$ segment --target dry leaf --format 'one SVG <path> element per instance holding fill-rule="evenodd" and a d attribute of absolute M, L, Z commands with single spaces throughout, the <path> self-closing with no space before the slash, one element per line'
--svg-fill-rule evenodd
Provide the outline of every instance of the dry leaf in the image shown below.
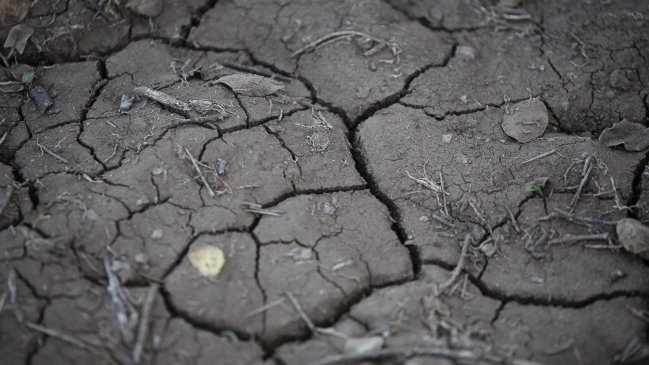
<path fill-rule="evenodd" d="M 599 141 L 607 147 L 611 147 L 620 145 L 624 145 L 625 150 L 633 152 L 642 151 L 649 147 L 649 129 L 640 124 L 630 122 L 625 119 L 604 130 L 599 137 Z"/>
<path fill-rule="evenodd" d="M 200 272 L 204 276 L 215 276 L 219 274 L 225 263 L 225 256 L 223 252 L 220 248 L 213 246 L 204 246 L 188 252 L 188 258 L 192 266 Z"/>
<path fill-rule="evenodd" d="M 543 102 L 538 99 L 532 99 L 517 103 L 512 106 L 513 112 L 503 117 L 502 126 L 503 131 L 509 136 L 522 143 L 527 143 L 543 135 L 544 132 L 548 125 L 548 112 Z"/>
<path fill-rule="evenodd" d="M 235 93 L 248 96 L 258 97 L 262 97 L 270 95 L 284 88 L 284 84 L 271 78 L 253 74 L 238 73 L 240 74 L 233 74 L 221 77 L 213 83 L 221 83 L 226 85 L 232 89 Z"/>
<path fill-rule="evenodd" d="M 9 33 L 4 44 L 4 48 L 12 48 L 7 58 L 11 56 L 14 50 L 21 54 L 22 54 L 27 44 L 27 42 L 33 33 L 34 32 L 31 27 L 20 24 L 13 26 Z"/>

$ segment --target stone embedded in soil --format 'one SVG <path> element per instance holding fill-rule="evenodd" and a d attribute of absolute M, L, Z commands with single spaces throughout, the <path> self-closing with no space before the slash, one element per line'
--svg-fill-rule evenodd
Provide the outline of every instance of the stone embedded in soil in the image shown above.
<path fill-rule="evenodd" d="M 616 227 L 617 236 L 620 243 L 626 250 L 643 258 L 649 260 L 649 227 L 632 218 L 625 218 L 617 222 Z"/>
<path fill-rule="evenodd" d="M 624 145 L 624 149 L 628 151 L 635 152 L 643 151 L 649 147 L 649 129 L 642 124 L 629 122 L 627 120 L 623 120 L 606 129 L 600 134 L 599 141 L 603 144 L 609 147 Z"/>
<path fill-rule="evenodd" d="M 613 177 L 621 202 L 632 197 L 633 170 L 643 156 L 609 149 L 587 138 L 555 134 L 548 134 L 522 146 L 505 135 L 500 127 L 504 112 L 498 109 L 457 116 L 448 116 L 442 121 L 429 117 L 421 110 L 396 105 L 378 112 L 360 126 L 358 136 L 361 149 L 367 162 L 367 167 L 378 187 L 397 207 L 402 225 L 409 236 L 409 244 L 416 246 L 422 260 L 440 260 L 449 264 L 457 263 L 461 241 L 475 224 L 485 227 L 493 227 L 507 219 L 506 204 L 513 210 L 530 195 L 522 190 L 525 183 L 544 176 L 556 187 L 579 185 L 582 163 L 572 164 L 572 159 L 582 160 L 588 155 L 597 156 L 591 175 L 591 181 L 584 190 L 583 194 L 612 189 L 611 178 Z M 439 184 L 441 172 L 448 195 L 446 199 L 450 217 L 445 217 L 441 192 L 438 200 L 434 192 L 422 186 L 407 176 L 407 172 L 416 178 L 423 178 L 425 165 L 429 179 Z M 523 165 L 526 160 L 554 150 L 558 152 Z M 454 226 L 435 221 L 433 214 L 446 220 Z M 569 168 L 567 180 L 564 184 L 564 173 Z M 444 142 L 449 134 L 453 135 L 448 143 Z"/>
<path fill-rule="evenodd" d="M 91 99 L 94 88 L 100 78 L 98 62 L 77 62 L 71 63 L 58 64 L 51 67 L 46 67 L 37 68 L 34 85 L 43 87 L 53 100 L 54 104 L 48 108 L 46 115 L 42 115 L 32 100 L 26 101 L 21 108 L 24 118 L 30 131 L 34 133 L 69 122 L 79 121 L 84 114 L 84 110 Z"/>
<path fill-rule="evenodd" d="M 527 143 L 543 135 L 544 132 L 548 125 L 548 112 L 543 102 L 538 99 L 532 99 L 527 101 L 523 101 L 513 105 L 511 110 L 504 115 L 502 125 L 503 131 L 509 136 L 522 143 Z"/>
<path fill-rule="evenodd" d="M 191 30 L 188 40 L 201 46 L 225 49 L 247 49 L 261 62 L 272 65 L 286 72 L 294 71 L 308 79 L 318 91 L 318 96 L 344 110 L 350 119 L 355 119 L 374 104 L 400 92 L 408 76 L 429 65 L 442 65 L 452 48 L 453 41 L 449 35 L 441 32 L 432 32 L 416 22 L 411 21 L 385 3 L 375 0 L 360 3 L 353 1 L 315 3 L 303 0 L 291 2 L 282 6 L 272 3 L 247 1 L 241 2 L 227 1 L 219 2 L 204 15 L 199 26 Z M 312 52 L 304 53 L 300 58 L 292 57 L 293 52 L 330 33 L 350 29 L 366 33 L 374 37 L 397 43 L 401 51 L 398 58 L 386 47 L 375 54 L 366 56 L 357 38 L 347 42 L 343 41 L 323 46 Z M 367 97 L 359 99 L 356 95 L 359 83 L 370 89 Z M 244 24 L 238 21 L 243 18 L 255 20 Z M 378 20 L 382 25 L 376 26 Z"/>

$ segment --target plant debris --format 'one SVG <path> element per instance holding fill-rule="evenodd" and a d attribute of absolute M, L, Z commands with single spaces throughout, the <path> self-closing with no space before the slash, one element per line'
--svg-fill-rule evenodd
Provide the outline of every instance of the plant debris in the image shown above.
<path fill-rule="evenodd" d="M 537 98 L 520 102 L 514 105 L 511 113 L 506 113 L 502 122 L 502 129 L 507 135 L 522 143 L 527 143 L 543 135 L 544 132 L 547 127 L 549 122 L 547 109 L 544 103 Z"/>
<path fill-rule="evenodd" d="M 623 145 L 626 151 L 635 152 L 643 151 L 649 147 L 649 128 L 637 123 L 630 122 L 625 119 L 606 129 L 600 134 L 599 142 L 608 147 L 613 147 Z"/>
<path fill-rule="evenodd" d="M 645 259 L 649 259 L 649 228 L 633 218 L 625 218 L 618 221 L 616 228 L 616 232 L 621 245 L 628 251 Z"/>
<path fill-rule="evenodd" d="M 210 81 L 210 85 L 223 84 L 229 87 L 234 93 L 254 97 L 263 97 L 271 95 L 283 89 L 285 87 L 282 83 L 270 78 L 254 74 L 239 73 L 224 76 L 214 81 Z"/>
<path fill-rule="evenodd" d="M 21 24 L 19 24 L 12 27 L 6 39 L 4 44 L 4 48 L 12 48 L 6 58 L 10 58 L 15 50 L 18 54 L 22 54 L 26 46 L 28 41 L 34 32 L 33 28 Z"/>
<path fill-rule="evenodd" d="M 150 88 L 146 87 L 138 87 L 133 91 L 137 94 L 157 102 L 167 107 L 176 112 L 184 114 L 189 113 L 191 110 L 188 104 L 162 92 L 154 90 Z"/>

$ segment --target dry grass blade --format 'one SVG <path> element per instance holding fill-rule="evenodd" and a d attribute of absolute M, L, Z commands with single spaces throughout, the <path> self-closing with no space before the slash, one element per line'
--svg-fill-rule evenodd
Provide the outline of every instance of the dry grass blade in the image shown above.
<path fill-rule="evenodd" d="M 141 314 L 135 345 L 133 349 L 132 359 L 135 364 L 139 364 L 140 362 L 145 340 L 146 340 L 148 332 L 150 315 L 155 299 L 157 293 L 159 288 L 159 284 L 152 284 L 147 291 Z"/>
<path fill-rule="evenodd" d="M 0 298 L 0 313 L 2 313 L 4 306 L 6 302 L 7 296 L 8 298 L 8 293 L 6 292 L 4 292 Z"/>
<path fill-rule="evenodd" d="M 398 59 L 398 56 L 401 50 L 397 43 L 377 38 L 362 32 L 354 31 L 336 31 L 328 34 L 310 43 L 296 51 L 292 55 L 293 59 L 303 54 L 340 39 L 348 37 L 359 37 L 378 44 L 365 52 L 365 56 L 370 56 L 377 52 L 382 48 L 386 46 L 390 49 L 394 57 Z"/>
<path fill-rule="evenodd" d="M 106 361 L 111 364 L 117 364 L 117 362 L 113 359 L 105 352 L 97 348 L 93 345 L 82 340 L 53 329 L 48 328 L 32 322 L 25 322 L 25 325 L 30 329 L 44 334 L 48 336 L 53 337 L 70 344 L 78 347 L 99 356 Z"/>
<path fill-rule="evenodd" d="M 438 288 L 438 296 L 443 295 L 448 289 L 452 287 L 459 278 L 463 270 L 468 250 L 471 240 L 471 235 L 467 234 L 464 241 L 458 262 L 452 273 L 450 278 Z"/>
<path fill-rule="evenodd" d="M 249 202 L 244 202 L 243 205 L 246 206 L 245 212 L 247 212 L 262 215 L 276 216 L 280 216 L 285 213 L 284 212 L 276 211 L 270 209 L 266 209 L 262 206 L 258 204 Z"/>

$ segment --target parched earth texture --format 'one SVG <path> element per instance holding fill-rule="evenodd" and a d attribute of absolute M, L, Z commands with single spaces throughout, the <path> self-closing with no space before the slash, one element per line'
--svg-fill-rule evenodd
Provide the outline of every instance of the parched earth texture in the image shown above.
<path fill-rule="evenodd" d="M 619 248 L 613 223 L 627 216 L 649 224 L 649 153 L 606 147 L 596 139 L 603 130 L 622 120 L 649 126 L 649 1 L 608 1 L 351 0 L 330 1 L 284 0 L 165 0 L 152 17 L 139 15 L 119 1 L 37 0 L 0 3 L 0 40 L 4 41 L 13 25 L 24 24 L 35 30 L 22 54 L 10 57 L 0 71 L 0 361 L 4 364 L 305 364 L 368 350 L 401 354 L 353 364 L 463 364 L 471 361 L 400 352 L 404 349 L 441 349 L 478 356 L 477 364 L 512 359 L 551 364 L 649 363 L 649 269 L 648 262 Z M 226 116 L 222 121 L 200 124 L 178 123 L 191 116 L 137 95 L 131 108 L 120 109 L 121 98 L 143 85 Z M 523 144 L 507 136 L 501 127 L 503 119 L 541 102 L 548 109 L 549 125 L 542 136 Z M 282 79 L 283 89 L 269 96 L 251 96 L 210 80 L 246 71 Z M 217 247 L 226 260 L 218 275 L 204 275 L 192 259 Z M 29 92 L 42 86 L 54 103 L 42 114 Z M 30 86 L 11 82 L 31 67 L 36 74 Z M 464 269 L 447 290 L 441 290 L 462 256 Z M 354 32 L 306 49 L 306 45 L 341 31 Z M 594 239 L 561 243 L 566 239 L 589 235 Z M 577 194 L 587 166 L 589 178 Z"/>

